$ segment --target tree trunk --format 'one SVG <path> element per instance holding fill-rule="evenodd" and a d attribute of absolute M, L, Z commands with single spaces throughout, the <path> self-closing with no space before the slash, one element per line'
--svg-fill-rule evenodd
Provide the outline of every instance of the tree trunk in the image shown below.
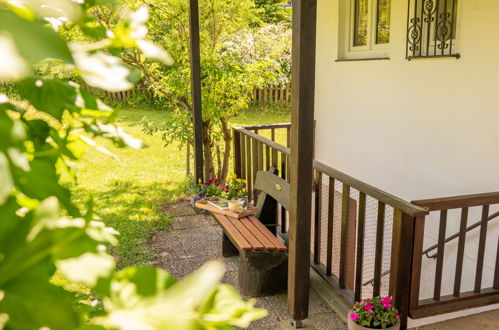
<path fill-rule="evenodd" d="M 212 154 L 212 150 L 213 144 L 209 132 L 209 122 L 203 121 L 203 140 L 204 158 L 204 162 L 205 178 L 206 182 L 215 176 L 215 172 Z"/>
<path fill-rule="evenodd" d="M 231 153 L 232 137 L 232 133 L 228 123 L 228 119 L 224 118 L 221 118 L 222 131 L 224 139 L 225 146 L 224 147 L 223 163 L 221 171 L 221 178 L 225 179 L 227 177 L 229 168 L 230 157 Z"/>

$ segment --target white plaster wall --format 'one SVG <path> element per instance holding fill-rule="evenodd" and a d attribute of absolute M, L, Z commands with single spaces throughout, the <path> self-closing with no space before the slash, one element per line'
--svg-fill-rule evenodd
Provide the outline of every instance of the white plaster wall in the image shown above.
<path fill-rule="evenodd" d="M 390 61 L 334 62 L 338 57 L 339 0 L 318 0 L 318 33 L 316 89 L 316 159 L 377 187 L 408 200 L 487 192 L 499 190 L 499 18 L 499 0 L 459 0 L 457 51 L 463 55 L 461 59 L 431 59 L 407 61 L 405 57 L 406 44 L 407 0 L 392 0 Z M 485 287 L 491 280 L 491 274 L 495 261 L 499 228 L 492 224 L 487 245 Z M 466 269 L 473 269 L 463 281 L 469 287 L 473 280 L 477 238 L 475 234 L 467 245 Z M 435 242 L 438 231 L 437 219 L 429 219 L 426 233 L 425 246 Z M 458 230 L 458 215 L 450 215 L 448 225 L 448 236 Z M 453 256 L 446 257 L 446 278 L 453 278 Z M 469 223 L 475 222 L 481 216 L 476 209 L 470 216 Z M 451 289 L 453 282 L 445 281 L 444 295 Z M 431 270 L 426 276 L 432 277 Z"/>

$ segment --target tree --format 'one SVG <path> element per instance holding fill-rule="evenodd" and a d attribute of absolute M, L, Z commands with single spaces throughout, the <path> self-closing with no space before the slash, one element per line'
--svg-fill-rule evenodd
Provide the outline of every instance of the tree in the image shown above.
<path fill-rule="evenodd" d="M 289 29 L 283 25 L 272 30 L 265 26 L 261 27 L 260 12 L 252 0 L 233 1 L 229 0 L 202 0 L 200 4 L 202 91 L 203 117 L 203 137 L 205 178 L 209 179 L 216 176 L 222 179 L 228 175 L 232 135 L 229 125 L 229 120 L 248 108 L 251 94 L 255 87 L 270 85 L 289 78 L 289 59 L 291 40 Z M 151 62 L 146 62 L 135 52 L 122 53 L 122 58 L 125 63 L 140 69 L 144 72 L 143 80 L 157 95 L 165 99 L 165 107 L 175 112 L 175 116 L 161 126 L 152 126 L 146 122 L 145 128 L 149 133 L 161 132 L 166 143 L 170 143 L 175 140 L 183 145 L 192 144 L 192 108 L 190 102 L 189 31 L 188 2 L 181 0 L 171 0 L 166 7 L 163 0 L 122 0 L 123 3 L 133 8 L 145 3 L 151 10 L 151 19 L 149 23 L 150 34 L 152 39 L 169 50 L 176 61 L 174 65 L 167 67 Z M 97 15 L 103 24 L 112 26 L 116 22 L 117 12 L 108 12 Z M 277 38 L 269 33 L 280 32 Z M 243 49 L 247 50 L 251 55 L 243 54 Z M 273 45 L 268 40 L 277 41 Z"/>
<path fill-rule="evenodd" d="M 35 68 L 43 62 L 65 67 L 90 85 L 110 90 L 127 90 L 140 75 L 113 55 L 129 48 L 144 60 L 159 59 L 165 66 L 172 63 L 171 55 L 147 39 L 147 7 L 141 7 L 134 11 L 124 11 L 112 30 L 99 25 L 92 14 L 111 4 L 110 0 L 95 0 L 21 1 L 0 3 L 0 42 L 2 61 L 0 65 L 0 82 L 14 84 L 18 94 L 16 102 L 0 93 L 0 329 L 227 329 L 233 326 L 247 327 L 251 321 L 264 316 L 264 311 L 253 307 L 254 301 L 243 302 L 233 288 L 218 284 L 224 270 L 219 263 L 209 263 L 183 281 L 178 281 L 164 271 L 150 267 L 131 268 L 116 272 L 113 258 L 106 251 L 106 246 L 117 244 L 116 232 L 97 220 L 90 200 L 85 211 L 72 203 L 69 190 L 59 184 L 60 171 L 70 171 L 87 146 L 96 146 L 92 136 L 103 136 L 122 146 L 141 148 L 142 143 L 111 123 L 118 113 L 105 105 L 75 82 L 35 75 Z M 50 282 L 56 271 L 72 281 L 87 285 L 92 294 L 74 294 Z M 81 29 L 85 40 L 96 39 L 91 43 L 68 43 L 51 29 L 64 29 L 65 23 Z M 61 217 L 61 206 L 66 216 Z"/>
<path fill-rule="evenodd" d="M 286 0 L 255 0 L 256 7 L 261 9 L 261 12 L 260 16 L 263 22 L 268 23 L 283 23 L 290 22 L 291 18 L 291 8 L 287 7 L 288 1 Z"/>

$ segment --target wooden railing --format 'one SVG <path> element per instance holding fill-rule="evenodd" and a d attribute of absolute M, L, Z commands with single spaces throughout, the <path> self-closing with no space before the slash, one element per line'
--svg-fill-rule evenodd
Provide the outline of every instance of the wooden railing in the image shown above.
<path fill-rule="evenodd" d="M 499 206 L 499 193 L 493 193 L 434 199 L 409 202 L 367 184 L 320 162 L 314 161 L 314 169 L 311 246 L 312 266 L 349 304 L 366 297 L 391 294 L 400 313 L 402 329 L 406 326 L 407 317 L 419 318 L 499 302 L 499 241 L 494 261 L 493 271 L 487 270 L 485 254 L 489 222 L 499 217 L 499 211 L 490 209 Z M 279 175 L 289 181 L 289 150 L 290 124 L 275 124 L 271 125 L 234 127 L 234 158 L 235 172 L 240 177 L 246 179 L 250 198 L 254 200 L 253 184 L 258 170 L 278 169 Z M 473 286 L 471 291 L 466 288 L 465 275 L 470 274 L 469 266 L 465 267 L 465 257 L 471 251 L 465 248 L 478 238 L 476 255 L 467 258 L 474 261 Z M 281 209 L 276 220 L 277 234 L 287 243 L 288 219 L 285 210 Z M 452 243 L 457 243 L 456 263 L 454 268 L 448 265 L 444 268 L 444 261 L 455 250 Z M 480 207 L 480 220 L 468 226 L 468 216 L 472 216 Z M 447 223 L 454 220 L 459 228 L 457 233 L 452 231 L 447 236 Z M 441 284 L 453 284 L 449 295 Z M 435 260 L 424 255 L 436 249 Z M 431 242 L 431 235 L 438 231 L 436 245 Z M 433 294 L 428 298 L 423 286 L 428 290 L 428 283 Z M 439 229 L 431 227 L 435 217 Z M 484 271 L 488 271 L 488 282 L 484 280 Z M 444 276 L 445 270 L 453 279 Z"/>
<path fill-rule="evenodd" d="M 289 182 L 289 159 L 290 151 L 289 146 L 290 140 L 290 123 L 283 123 L 279 124 L 238 127 L 233 128 L 234 154 L 234 169 L 235 173 L 238 177 L 246 180 L 247 184 L 248 197 L 251 203 L 255 203 L 255 199 L 256 195 L 253 188 L 257 171 L 262 170 L 268 170 L 272 167 L 278 171 L 279 176 Z M 280 237 L 287 242 L 287 236 L 288 218 L 287 213 L 284 207 L 279 207 L 279 216 L 276 222 L 277 229 L 276 230 Z"/>
<path fill-rule="evenodd" d="M 312 250 L 312 267 L 326 280 L 350 303 L 363 297 L 391 293 L 400 312 L 403 328 L 406 324 L 409 304 L 409 298 L 413 232 L 416 220 L 427 214 L 426 209 L 403 200 L 351 177 L 318 161 L 314 161 L 315 179 L 313 183 L 313 189 Z M 288 172 L 290 149 L 276 142 L 276 130 L 285 128 L 287 132 L 286 141 L 289 142 L 289 124 L 241 127 L 234 128 L 234 162 L 236 175 L 247 180 L 249 195 L 253 199 L 253 185 L 257 170 L 265 170 L 271 167 L 278 168 L 280 176 L 289 181 Z M 276 221 L 278 235 L 286 241 L 288 224 L 285 212 L 281 210 L 280 215 Z M 363 279 L 371 276 L 375 279 L 372 291 L 368 292 L 362 287 Z M 389 283 L 383 284 L 381 275 L 385 266 L 390 269 Z M 365 238 L 368 230 L 376 237 L 373 241 Z M 270 139 L 260 135 L 270 129 Z"/>
<path fill-rule="evenodd" d="M 498 216 L 498 212 L 489 215 L 490 208 L 499 205 L 499 192 L 443 198 L 416 201 L 413 203 L 429 209 L 430 216 L 421 218 L 416 224 L 413 256 L 410 313 L 411 317 L 417 318 L 440 314 L 499 302 L 499 241 L 492 275 L 492 283 L 484 283 L 484 270 L 487 239 L 491 238 L 497 240 L 496 236 L 488 235 L 488 223 Z M 424 254 L 434 249 L 434 246 L 424 249 L 423 244 L 424 238 L 436 230 L 431 217 L 438 214 L 438 224 L 438 234 L 435 259 L 422 258 Z M 433 287 L 431 298 L 421 299 L 422 283 L 422 278 L 430 266 L 434 266 Z M 449 242 L 457 238 L 457 252 L 455 252 L 455 269 L 445 277 L 444 270 L 444 263 L 446 259 L 454 258 Z M 468 227 L 468 219 L 472 213 L 481 213 L 479 221 Z M 447 227 L 449 223 L 459 227 L 458 232 L 446 238 Z M 470 255 L 470 249 L 465 248 L 471 244 L 475 244 L 476 238 L 478 233 L 476 254 Z M 443 294 L 442 283 L 450 283 L 451 287 L 447 289 L 448 294 Z M 465 258 L 467 258 L 475 265 L 465 267 Z M 422 265 L 425 260 L 435 263 L 435 265 Z M 472 288 L 461 288 L 469 282 L 473 284 Z M 425 284 L 432 279 L 424 278 Z M 465 277 L 472 278 L 467 282 Z M 473 233 L 473 229 L 480 229 Z"/>

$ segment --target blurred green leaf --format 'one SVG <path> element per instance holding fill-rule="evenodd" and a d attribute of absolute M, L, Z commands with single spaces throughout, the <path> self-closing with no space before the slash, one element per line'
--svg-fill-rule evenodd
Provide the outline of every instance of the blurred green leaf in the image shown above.
<path fill-rule="evenodd" d="M 61 121 L 64 110 L 68 109 L 74 111 L 77 109 L 75 104 L 77 97 L 77 92 L 75 87 L 64 81 L 49 79 L 44 79 L 32 77 L 24 80 L 17 84 L 20 95 L 30 101 L 30 103 L 38 109 L 47 112 L 57 119 Z"/>
<path fill-rule="evenodd" d="M 4 153 L 0 152 L 0 183 L 1 181 L 0 188 L 0 206 L 4 203 L 8 197 L 14 186 L 12 177 L 9 166 L 8 160 Z"/>
<path fill-rule="evenodd" d="M 73 64 L 73 59 L 71 53 L 64 40 L 55 32 L 37 23 L 23 19 L 16 15 L 8 11 L 0 11 L 0 33 L 5 33 L 12 36 L 15 36 L 14 41 L 20 54 L 29 64 L 33 65 L 45 59 L 56 59 L 69 64 Z"/>

